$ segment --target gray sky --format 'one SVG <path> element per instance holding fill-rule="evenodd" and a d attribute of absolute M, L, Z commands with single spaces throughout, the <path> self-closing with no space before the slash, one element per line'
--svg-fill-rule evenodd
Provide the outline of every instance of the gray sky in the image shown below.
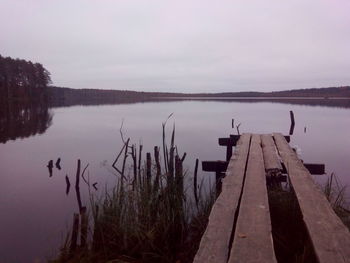
<path fill-rule="evenodd" d="M 254 90 L 263 91 L 346 85 L 350 85 L 350 0 L 247 0 L 243 1 L 209 0 L 33 0 L 0 0 L 0 54 L 40 62 L 50 71 L 54 85 L 76 88 L 126 89 L 152 91 L 209 92 Z"/>

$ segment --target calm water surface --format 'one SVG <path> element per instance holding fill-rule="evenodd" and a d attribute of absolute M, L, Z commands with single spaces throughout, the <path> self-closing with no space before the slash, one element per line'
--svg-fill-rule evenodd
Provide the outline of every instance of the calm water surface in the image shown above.
<path fill-rule="evenodd" d="M 294 134 L 291 139 L 291 145 L 296 147 L 303 160 L 310 163 L 325 163 L 327 173 L 335 172 L 343 184 L 350 185 L 350 108 L 298 105 L 266 102 L 198 101 L 176 101 L 174 102 L 155 102 L 98 106 L 77 106 L 46 109 L 29 107 L 10 111 L 1 115 L 0 156 L 1 177 L 0 192 L 0 262 L 40 262 L 55 255 L 71 224 L 73 213 L 78 210 L 74 191 L 66 195 L 65 174 L 69 177 L 73 185 L 77 159 L 81 158 L 83 166 L 89 164 L 88 173 L 92 182 L 98 182 L 98 189 L 111 188 L 116 179 L 111 171 L 110 166 L 122 145 L 119 133 L 119 129 L 123 121 L 124 134 L 136 143 L 143 142 L 145 151 L 153 151 L 153 145 L 161 146 L 161 124 L 169 114 L 174 113 L 167 126 L 169 134 L 174 123 L 176 127 L 176 142 L 181 152 L 187 152 L 185 165 L 189 171 L 193 171 L 195 158 L 202 160 L 225 160 L 225 149 L 218 145 L 217 139 L 237 132 L 231 128 L 231 119 L 234 118 L 236 124 L 241 123 L 240 132 L 266 133 L 279 132 L 288 135 L 290 122 L 289 111 L 293 109 L 296 119 L 296 124 Z M 55 160 L 60 157 L 62 170 L 53 169 L 53 177 L 49 177 L 46 166 L 49 160 Z M 203 178 L 214 178 L 212 174 L 201 172 Z M 321 182 L 325 180 L 325 176 L 317 176 L 317 180 Z M 82 202 L 87 203 L 86 192 Z"/>

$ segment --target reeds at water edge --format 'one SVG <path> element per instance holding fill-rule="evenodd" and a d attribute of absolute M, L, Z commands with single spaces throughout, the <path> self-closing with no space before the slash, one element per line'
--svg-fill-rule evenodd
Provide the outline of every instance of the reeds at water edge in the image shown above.
<path fill-rule="evenodd" d="M 90 190 L 90 184 L 88 184 L 90 196 L 90 205 L 89 238 L 85 245 L 80 244 L 74 252 L 69 250 L 71 246 L 69 237 L 63 246 L 60 257 L 56 262 L 104 262 L 114 259 L 118 259 L 122 262 L 179 262 L 191 262 L 199 244 L 201 236 L 205 229 L 210 211 L 216 195 L 210 186 L 208 192 L 204 192 L 203 184 L 197 185 L 198 159 L 194 175 L 194 184 L 188 186 L 183 180 L 189 175 L 185 170 L 183 164 L 187 153 L 180 155 L 175 142 L 175 124 L 172 130 L 170 144 L 166 143 L 165 121 L 162 127 L 162 137 L 163 161 L 161 157 L 160 147 L 155 146 L 152 154 L 147 151 L 145 160 L 142 159 L 143 145 L 132 144 L 129 138 L 124 140 L 122 132 L 123 146 L 112 165 L 118 178 L 115 186 L 109 191 L 105 190 L 99 199 Z M 127 170 L 128 165 L 128 157 L 131 165 Z"/>

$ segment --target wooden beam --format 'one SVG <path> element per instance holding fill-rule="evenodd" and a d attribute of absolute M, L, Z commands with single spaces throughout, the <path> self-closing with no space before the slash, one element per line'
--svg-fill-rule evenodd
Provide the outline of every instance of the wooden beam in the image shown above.
<path fill-rule="evenodd" d="M 219 138 L 218 141 L 219 145 L 222 146 L 228 146 L 228 145 L 232 146 L 236 146 L 237 143 L 240 137 L 240 135 L 230 135 L 230 137 L 226 138 Z"/>
<path fill-rule="evenodd" d="M 272 236 L 272 231 L 266 183 L 264 162 L 260 135 L 252 135 L 252 137 L 246 175 L 243 192 L 238 215 L 230 257 L 228 263 L 234 263 L 238 262 L 251 263 L 256 262 L 273 263 L 277 262 L 274 251 Z"/>
<path fill-rule="evenodd" d="M 221 161 L 217 160 L 219 161 L 202 161 L 202 169 L 203 171 L 212 172 L 225 172 L 227 168 L 228 164 L 228 162 L 226 161 Z"/>
<path fill-rule="evenodd" d="M 226 263 L 228 259 L 231 235 L 236 211 L 238 209 L 239 201 L 242 189 L 251 136 L 250 134 L 243 134 L 238 142 L 234 153 L 230 161 L 226 172 L 226 176 L 223 180 L 222 185 L 222 191 L 213 206 L 209 218 L 207 227 L 202 237 L 199 248 L 193 262 L 196 263 Z"/>
<path fill-rule="evenodd" d="M 303 220 L 307 229 L 314 251 L 319 263 L 340 262 L 350 262 L 350 233 L 347 227 L 342 223 L 340 219 L 335 213 L 322 191 L 314 182 L 309 172 L 298 158 L 296 153 L 292 149 L 281 134 L 274 134 L 274 138 L 279 152 L 287 169 L 290 181 L 292 185 L 299 204 Z"/>
<path fill-rule="evenodd" d="M 312 174 L 317 175 L 321 175 L 325 174 L 325 164 L 318 164 L 304 163 L 304 165 L 308 171 Z"/>

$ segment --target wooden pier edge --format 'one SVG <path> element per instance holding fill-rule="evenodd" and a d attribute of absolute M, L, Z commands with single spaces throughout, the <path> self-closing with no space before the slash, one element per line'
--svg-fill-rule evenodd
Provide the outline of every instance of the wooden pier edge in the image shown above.
<path fill-rule="evenodd" d="M 203 168 L 220 174 L 227 164 L 226 176 L 222 181 L 222 191 L 214 204 L 209 217 L 208 225 L 201 240 L 199 248 L 193 262 L 198 263 L 229 263 L 242 262 L 246 263 L 259 262 L 277 262 L 273 245 L 272 230 L 267 191 L 267 184 L 279 186 L 275 179 L 288 174 L 290 187 L 294 191 L 308 238 L 306 246 L 308 252 L 315 256 L 318 263 L 350 263 L 350 233 L 348 229 L 336 214 L 324 194 L 311 177 L 310 171 L 319 174 L 324 173 L 324 165 L 314 164 L 305 164 L 298 157 L 296 153 L 289 145 L 285 137 L 280 132 L 266 135 L 252 134 L 245 134 L 240 137 L 235 150 L 229 162 L 203 162 Z"/>
<path fill-rule="evenodd" d="M 286 141 L 282 134 L 274 133 L 273 135 L 277 148 L 287 170 L 289 177 L 291 183 L 298 201 L 301 212 L 314 250 L 317 258 L 320 263 L 350 262 L 350 233 L 346 226 L 341 222 L 340 218 L 336 215 L 321 189 L 315 184 L 310 174 L 296 154 Z"/>
<path fill-rule="evenodd" d="M 237 144 L 236 149 L 229 163 L 226 176 L 223 180 L 223 184 L 222 191 L 213 206 L 210 214 L 208 224 L 205 232 L 202 237 L 199 248 L 193 262 L 196 263 L 226 263 L 228 259 L 231 234 L 236 211 L 238 207 L 241 194 L 249 149 L 251 136 L 250 134 L 243 134 Z"/>

